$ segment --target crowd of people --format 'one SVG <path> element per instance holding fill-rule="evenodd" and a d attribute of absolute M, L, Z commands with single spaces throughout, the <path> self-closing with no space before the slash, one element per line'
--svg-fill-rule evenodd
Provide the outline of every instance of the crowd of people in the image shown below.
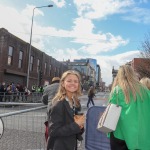
<path fill-rule="evenodd" d="M 27 97 L 32 93 L 40 93 L 42 95 L 43 93 L 43 89 L 44 91 L 43 87 L 34 85 L 32 87 L 32 91 L 30 91 L 25 85 L 24 87 L 20 84 L 19 83 L 15 84 L 14 83 L 14 82 L 11 83 L 7 85 L 5 84 L 7 83 L 3 82 L 0 85 L 0 102 L 12 102 L 21 100 L 22 101 L 27 101 Z"/>

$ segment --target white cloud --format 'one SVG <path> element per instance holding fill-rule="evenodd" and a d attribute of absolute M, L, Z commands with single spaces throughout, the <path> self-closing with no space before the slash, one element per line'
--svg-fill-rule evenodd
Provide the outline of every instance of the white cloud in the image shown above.
<path fill-rule="evenodd" d="M 94 34 L 91 36 L 86 36 L 89 38 L 76 38 L 74 41 L 74 42 L 81 43 L 85 44 L 85 46 L 82 46 L 80 49 L 80 50 L 88 52 L 90 54 L 97 54 L 101 52 L 107 52 L 115 49 L 119 47 L 120 46 L 126 45 L 129 41 L 128 40 L 124 40 L 121 36 L 115 36 L 110 33 L 106 33 L 104 34 L 94 35 Z M 95 38 L 92 38 L 93 37 Z"/>
<path fill-rule="evenodd" d="M 127 20 L 138 23 L 150 24 L 150 17 L 149 13 L 150 15 L 150 10 L 149 9 L 145 9 L 136 7 L 134 8 L 133 9 L 129 11 L 128 16 L 121 17 L 125 20 Z"/>
<path fill-rule="evenodd" d="M 20 37 L 26 40 L 27 40 L 27 36 L 25 35 L 18 34 L 19 31 L 20 33 L 25 31 L 29 32 L 29 23 L 31 23 L 28 18 L 26 14 L 25 16 L 22 12 L 20 13 L 15 9 L 10 7 L 6 7 L 2 5 L 0 5 L 0 21 L 1 19 L 0 27 L 4 27 L 4 28 L 8 29 L 9 32 L 14 33 L 15 33 L 15 35 Z"/>
<path fill-rule="evenodd" d="M 40 49 L 44 49 L 44 41 L 46 40 L 47 36 L 44 35 L 59 37 L 66 37 L 66 38 L 70 37 L 72 40 L 71 42 L 80 44 L 84 45 L 79 49 L 86 53 L 95 54 L 105 51 L 109 51 L 114 49 L 122 45 L 126 45 L 128 42 L 128 40 L 124 40 L 120 35 L 115 36 L 110 33 L 101 33 L 99 30 L 99 33 L 93 33 L 93 31 L 95 27 L 93 23 L 90 19 L 86 19 L 81 17 L 79 18 L 74 19 L 74 25 L 71 31 L 65 30 L 57 29 L 53 27 L 43 27 L 41 26 L 37 23 L 35 18 L 34 18 L 32 42 L 33 43 L 31 44 Z M 4 27 L 17 36 L 18 36 L 23 39 L 27 42 L 29 42 L 31 23 L 31 19 L 33 11 L 33 8 L 36 6 L 27 5 L 25 9 L 20 12 L 19 12 L 12 8 L 3 6 L 0 6 L 0 18 L 2 21 L 1 27 Z M 34 17 L 38 16 L 39 15 L 44 15 L 42 11 L 38 9 L 35 9 L 34 13 Z M 9 23 L 9 22 L 13 22 L 13 26 Z M 7 16 L 3 17 L 3 15 L 4 14 Z M 22 34 L 24 33 L 29 33 L 27 34 Z M 3 12 L 8 12 L 6 13 Z"/>
<path fill-rule="evenodd" d="M 150 10 L 148 9 L 137 7 L 135 6 L 141 3 L 146 3 L 149 1 L 147 0 L 141 0 L 137 1 L 133 0 L 128 0 L 124 1 L 118 0 L 97 0 L 74 0 L 75 5 L 77 6 L 78 14 L 79 16 L 84 18 L 93 20 L 94 19 L 106 19 L 106 17 L 112 15 L 116 14 L 120 14 L 124 15 L 122 18 L 129 21 L 148 24 L 150 23 Z"/>
<path fill-rule="evenodd" d="M 20 12 L 13 8 L 0 5 L 0 18 L 1 22 L 0 27 L 4 27 L 4 28 L 8 29 L 8 31 L 24 40 L 27 42 L 29 42 L 30 33 L 31 27 L 31 19 L 33 11 L 34 6 L 27 5 L 25 9 L 24 9 Z M 32 44 L 37 43 L 39 44 L 35 46 L 41 47 L 39 48 L 43 47 L 42 37 L 40 36 L 37 36 L 33 37 Z M 34 16 L 40 15 L 44 15 L 41 10 L 36 9 L 34 12 Z M 34 21 L 34 26 L 33 31 L 37 29 L 38 30 L 40 30 L 38 29 L 43 27 L 40 27 L 36 24 L 36 21 Z"/>
<path fill-rule="evenodd" d="M 104 0 L 74 0 L 75 5 L 76 4 L 78 11 L 78 15 L 81 16 L 82 16 L 86 18 L 93 19 L 99 19 L 104 18 L 109 15 L 117 13 L 123 12 L 123 10 L 124 8 L 132 6 L 134 4 L 133 0 L 119 1 L 121 0 L 106 0 L 108 1 Z"/>
<path fill-rule="evenodd" d="M 49 0 L 55 3 L 57 7 L 61 7 L 60 8 L 64 6 L 65 6 L 65 0 Z"/>
<path fill-rule="evenodd" d="M 63 30 L 59 29 L 59 30 L 53 27 L 42 27 L 37 24 L 35 20 L 34 23 L 33 34 L 32 43 L 35 47 L 42 49 L 44 48 L 44 40 L 48 37 L 46 36 L 63 37 L 69 38 L 68 37 L 72 38 L 74 39 L 70 42 L 81 44 L 84 45 L 79 49 L 82 50 L 84 52 L 86 52 L 92 54 L 96 54 L 102 52 L 106 52 L 114 49 L 122 45 L 126 45 L 128 42 L 128 40 L 124 40 L 121 36 L 115 36 L 110 33 L 101 33 L 95 34 L 93 33 L 94 25 L 89 19 L 78 18 L 74 20 L 75 25 L 74 25 L 72 30 L 71 31 Z M 26 30 L 27 32 L 27 27 Z M 86 29 L 85 27 L 86 25 Z"/>
<path fill-rule="evenodd" d="M 126 45 L 129 41 L 128 40 L 124 40 L 121 36 L 115 36 L 110 33 L 105 33 L 105 34 L 100 32 L 96 34 L 93 33 L 93 30 L 95 27 L 91 20 L 80 17 L 81 18 L 76 18 L 74 21 L 73 31 L 70 32 L 71 34 L 74 38 L 72 41 L 73 42 L 82 44 L 85 46 L 83 46 L 79 49 L 85 52 L 85 51 L 91 54 L 96 54 L 102 52 L 106 52 L 114 49 L 122 45 Z"/>
<path fill-rule="evenodd" d="M 27 4 L 25 9 L 22 10 L 21 14 L 22 14 L 30 19 L 31 19 L 31 18 L 33 14 L 33 9 L 34 11 L 34 17 L 39 15 L 44 16 L 44 13 L 39 9 L 34 7 L 37 7 L 33 5 L 29 5 Z M 32 15 L 31 16 L 31 14 L 32 14 Z"/>
<path fill-rule="evenodd" d="M 75 0 L 76 4 L 78 1 L 78 8 L 80 11 L 81 17 L 74 19 L 74 25 L 71 30 L 65 30 L 59 29 L 52 27 L 45 27 L 38 25 L 40 24 L 36 22 L 36 18 L 34 21 L 32 44 L 36 47 L 42 50 L 43 49 L 48 54 L 61 61 L 69 59 L 73 60 L 74 59 L 86 58 L 90 55 L 91 58 L 97 59 L 98 63 L 101 67 L 103 80 L 108 84 L 111 83 L 112 80 L 111 76 L 112 66 L 118 66 L 123 63 L 124 63 L 128 60 L 129 61 L 136 56 L 138 52 L 134 51 L 113 56 L 99 56 L 96 54 L 104 51 L 107 52 L 119 47 L 120 46 L 125 45 L 130 41 L 122 38 L 121 35 L 114 35 L 111 33 L 104 33 L 100 30 L 98 33 L 94 33 L 93 31 L 95 27 L 94 24 L 90 18 L 91 18 L 93 12 L 89 13 L 85 12 L 83 5 L 88 2 L 88 4 L 92 4 L 92 1 L 96 4 L 96 0 L 83 0 L 81 1 Z M 19 37 L 29 43 L 30 32 L 31 26 L 31 21 L 32 13 L 34 6 L 27 5 L 25 9 L 20 12 L 13 8 L 0 5 L 0 18 L 1 22 L 0 27 L 3 27 L 13 34 Z M 83 45 L 77 49 L 72 48 L 70 50 L 69 48 L 57 49 L 51 45 L 45 48 L 45 41 L 48 40 L 46 36 L 57 37 L 64 37 L 68 38 L 68 37 L 72 38 L 72 42 L 73 44 L 77 43 Z M 99 12 L 100 11 L 94 7 L 97 7 L 93 4 L 91 9 L 95 9 L 94 11 L 97 15 L 96 18 L 101 17 L 100 15 L 98 16 L 99 13 L 102 13 L 103 17 L 104 16 L 110 13 L 106 12 L 102 12 L 103 9 Z M 44 15 L 41 10 L 36 9 L 35 16 L 40 15 Z M 81 56 L 77 51 L 83 52 L 88 55 Z M 129 6 L 131 1 L 126 1 L 125 5 Z M 119 1 L 116 1 L 116 4 L 120 5 Z M 53 49 L 53 53 L 48 49 Z M 104 3 L 106 1 L 100 1 Z M 119 5 L 118 8 L 122 8 Z M 86 15 L 88 17 L 82 17 Z M 88 6 L 86 9 L 88 10 Z"/>

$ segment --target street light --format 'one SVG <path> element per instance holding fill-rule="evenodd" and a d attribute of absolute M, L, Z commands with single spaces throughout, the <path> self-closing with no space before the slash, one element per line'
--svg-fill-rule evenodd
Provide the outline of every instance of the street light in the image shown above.
<path fill-rule="evenodd" d="M 29 81 L 30 67 L 30 63 L 31 49 L 32 35 L 33 24 L 34 14 L 34 10 L 37 8 L 49 7 L 53 7 L 53 5 L 46 5 L 48 6 L 44 6 L 34 7 L 33 9 L 32 20 L 31 27 L 30 40 L 30 44 L 28 45 L 30 45 L 29 49 L 29 53 L 28 64 L 27 77 L 27 81 L 26 86 L 28 89 Z"/>

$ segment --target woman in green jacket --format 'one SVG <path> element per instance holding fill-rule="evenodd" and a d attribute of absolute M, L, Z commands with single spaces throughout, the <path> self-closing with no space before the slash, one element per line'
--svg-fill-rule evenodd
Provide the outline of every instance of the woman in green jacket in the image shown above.
<path fill-rule="evenodd" d="M 120 118 L 115 131 L 111 133 L 110 134 L 110 140 L 111 150 L 150 150 L 150 140 L 149 142 L 150 132 L 149 128 L 150 124 L 150 95 L 148 89 L 143 86 L 137 79 L 136 75 L 131 66 L 127 65 L 122 65 L 119 69 L 114 83 L 112 87 L 111 95 L 109 100 L 110 102 L 116 104 L 117 102 L 122 108 L 122 110 Z M 118 98 L 118 102 L 117 101 Z"/>

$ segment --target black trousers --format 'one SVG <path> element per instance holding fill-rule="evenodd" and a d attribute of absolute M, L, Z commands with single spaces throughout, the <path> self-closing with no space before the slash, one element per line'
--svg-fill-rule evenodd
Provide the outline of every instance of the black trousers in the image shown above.
<path fill-rule="evenodd" d="M 110 142 L 111 150 L 128 150 L 127 146 L 124 140 L 122 140 L 115 138 L 113 133 L 111 133 L 110 136 Z"/>
<path fill-rule="evenodd" d="M 93 99 L 93 97 L 89 96 L 88 97 L 87 107 L 89 107 L 90 102 L 92 102 L 93 106 L 95 105 Z"/>

